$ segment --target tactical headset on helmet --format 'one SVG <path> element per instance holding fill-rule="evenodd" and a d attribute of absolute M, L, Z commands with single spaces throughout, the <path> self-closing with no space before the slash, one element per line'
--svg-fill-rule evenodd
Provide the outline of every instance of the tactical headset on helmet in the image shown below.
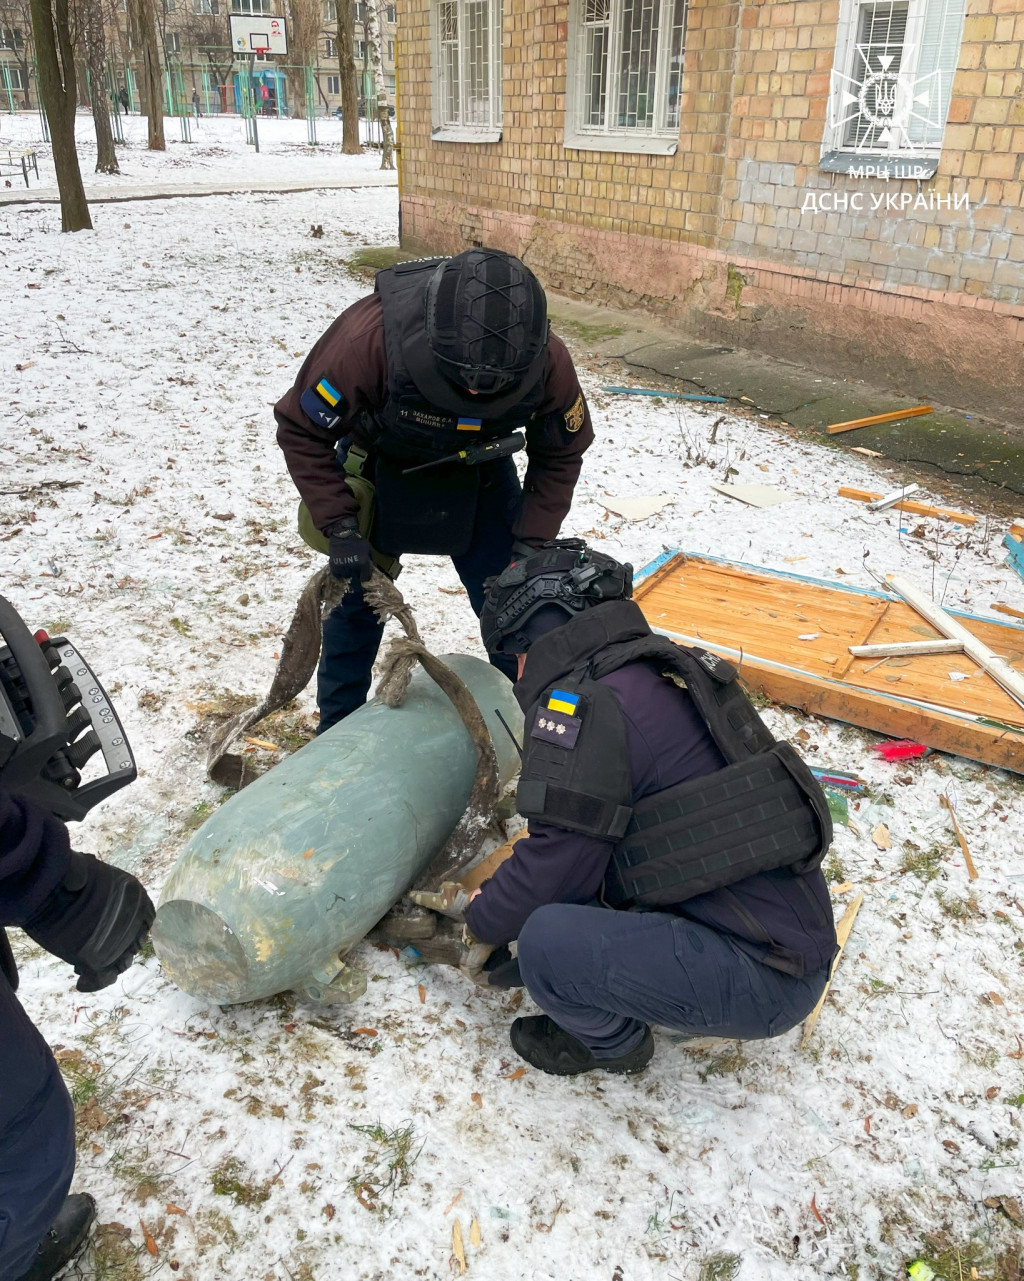
<path fill-rule="evenodd" d="M 451 382 L 481 394 L 494 394 L 520 382 L 534 384 L 542 371 L 549 331 L 545 293 L 533 273 L 516 257 L 497 250 L 473 249 L 440 263 L 431 277 L 426 293 L 426 332 L 431 351 L 442 373 Z"/>
<path fill-rule="evenodd" d="M 483 642 L 489 652 L 524 653 L 539 634 L 564 623 L 588 608 L 609 600 L 626 599 L 632 596 L 632 565 L 620 563 L 607 555 L 591 550 L 581 538 L 550 541 L 531 555 L 516 558 L 496 579 L 490 581 L 480 620 Z"/>

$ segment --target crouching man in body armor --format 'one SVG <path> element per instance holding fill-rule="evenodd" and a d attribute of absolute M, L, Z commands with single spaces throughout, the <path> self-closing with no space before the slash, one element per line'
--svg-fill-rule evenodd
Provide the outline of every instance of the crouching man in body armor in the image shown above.
<path fill-rule="evenodd" d="M 377 274 L 375 292 L 345 310 L 311 349 L 294 386 L 276 406 L 277 439 L 301 498 L 300 527 L 308 544 L 328 553 L 332 572 L 354 586 L 325 621 L 318 681 L 321 732 L 364 703 L 383 629 L 360 590 L 375 563 L 393 577 L 403 552 L 450 556 L 477 615 L 484 600 L 484 580 L 499 573 L 511 560 L 514 545 L 525 551 L 555 537 L 570 506 L 584 453 L 594 438 L 589 413 L 568 351 L 549 330 L 545 293 L 532 273 L 515 256 L 476 248 L 452 258 L 403 263 Z M 522 487 L 511 455 L 525 446 L 529 461 Z M 491 662 L 515 679 L 515 658 L 495 653 Z"/>
<path fill-rule="evenodd" d="M 813 776 L 789 744 L 776 742 L 737 683 L 735 669 L 713 653 L 680 647 L 653 633 L 632 599 L 632 569 L 569 539 L 514 561 L 490 588 L 480 619 L 487 650 L 518 655 L 517 697 L 527 717 L 518 806 L 530 830 L 467 906 L 466 942 L 477 982 L 516 981 L 508 962 L 491 970 L 490 950 L 517 939 L 520 978 L 544 1014 L 514 1021 L 511 1045 L 541 1071 L 567 1075 L 599 1068 L 618 1073 L 641 1072 L 653 1054 L 651 1023 L 692 1034 L 744 1039 L 771 1037 L 791 1029 L 811 1011 L 823 991 L 837 946 L 832 911 L 820 864 L 833 834 L 826 801 Z"/>
<path fill-rule="evenodd" d="M 12 606 L 0 596 L 0 1278 L 4 1281 L 50 1281 L 81 1248 L 95 1215 L 95 1203 L 89 1194 L 67 1195 L 75 1165 L 74 1110 L 54 1057 L 15 995 L 19 977 L 3 926 L 19 926 L 40 946 L 75 967 L 81 993 L 108 987 L 131 963 L 153 919 L 154 908 L 139 880 L 126 872 L 71 849 L 65 818 L 82 818 L 91 806 L 135 777 L 134 762 L 113 709 L 85 663 L 67 640 L 31 635 Z M 83 785 L 80 769 L 101 750 L 107 770 L 103 776 Z"/>

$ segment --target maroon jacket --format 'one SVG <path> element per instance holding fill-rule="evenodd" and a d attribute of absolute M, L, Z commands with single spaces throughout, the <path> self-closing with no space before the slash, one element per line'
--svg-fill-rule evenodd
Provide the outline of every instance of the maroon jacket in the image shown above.
<path fill-rule="evenodd" d="M 290 474 L 318 529 L 325 530 L 342 517 L 357 515 L 356 502 L 334 460 L 337 441 L 345 435 L 361 444 L 358 415 L 383 407 L 387 394 L 387 365 L 380 295 L 373 294 L 357 302 L 343 312 L 314 345 L 302 366 L 294 386 L 276 405 L 277 441 L 283 451 Z M 543 399 L 526 431 L 528 464 L 521 513 L 513 531 L 515 537 L 540 543 L 556 536 L 569 509 L 585 451 L 594 439 L 589 412 L 570 356 L 560 338 L 550 336 Z M 348 411 L 336 429 L 330 431 L 313 424 L 300 407 L 300 396 L 324 377 L 343 395 Z"/>

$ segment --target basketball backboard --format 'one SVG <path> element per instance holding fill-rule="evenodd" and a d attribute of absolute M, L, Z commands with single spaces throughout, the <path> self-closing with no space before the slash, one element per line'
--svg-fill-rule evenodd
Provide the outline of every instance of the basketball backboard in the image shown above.
<path fill-rule="evenodd" d="M 245 57 L 254 54 L 287 54 L 286 18 L 267 15 L 231 15 L 229 19 L 232 50 L 236 57 Z"/>

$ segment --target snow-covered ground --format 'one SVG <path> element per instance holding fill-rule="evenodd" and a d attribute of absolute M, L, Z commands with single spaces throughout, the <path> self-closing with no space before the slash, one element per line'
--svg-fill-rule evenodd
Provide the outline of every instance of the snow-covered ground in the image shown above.
<path fill-rule="evenodd" d="M 75 993 L 69 969 L 18 939 L 24 1002 L 60 1055 L 81 1110 L 78 1187 L 96 1194 L 103 1227 L 76 1275 L 92 1279 L 440 1278 L 452 1275 L 452 1225 L 458 1221 L 471 1276 L 491 1281 L 896 1279 L 921 1256 L 947 1279 L 1017 1277 L 1016 1202 L 1020 1187 L 1024 785 L 1019 777 L 941 755 L 889 766 L 870 754 L 871 734 L 770 708 L 772 729 L 798 738 L 810 762 L 860 772 L 870 786 L 855 815 L 861 835 L 839 826 L 829 870 L 840 912 L 856 885 L 866 897 L 810 1050 L 799 1050 L 799 1033 L 716 1052 L 686 1052 L 661 1037 L 652 1067 L 638 1079 L 520 1077 L 506 1035 L 516 998 L 475 992 L 450 970 L 411 970 L 390 952 L 363 945 L 352 958 L 372 980 L 358 1005 L 325 1011 L 290 998 L 223 1010 L 182 995 L 149 957 L 96 997 Z M 395 192 L 349 191 L 96 206 L 94 232 L 61 236 L 57 209 L 17 208 L 0 215 L 0 294 L 3 298 L 0 585 L 33 625 L 73 634 L 115 696 L 140 761 L 140 779 L 75 830 L 76 843 L 139 872 L 155 895 L 185 836 L 223 795 L 204 779 L 202 736 L 211 709 L 264 693 L 298 592 L 316 562 L 295 533 L 295 494 L 274 441 L 270 406 L 292 382 L 304 351 L 340 310 L 366 290 L 343 264 L 352 246 L 396 241 Z M 986 613 L 993 600 L 1021 601 L 1020 580 L 1003 566 L 1001 523 L 982 520 L 971 531 L 925 520 L 927 538 L 901 536 L 901 520 L 834 497 L 839 483 L 884 488 L 868 461 L 797 438 L 764 420 L 726 415 L 711 443 L 715 409 L 609 398 L 579 351 L 597 431 L 566 527 L 639 566 L 673 546 L 870 587 L 868 569 L 905 572 L 951 605 Z M 474 620 L 448 563 L 410 556 L 400 584 L 431 647 L 481 652 Z M 798 503 L 749 510 L 709 489 L 732 467 L 738 480 L 770 483 L 801 495 Z M 607 516 L 600 498 L 669 492 L 674 503 L 642 524 Z M 972 886 L 939 795 L 950 788 L 980 876 Z M 290 730 L 308 733 L 314 703 L 308 690 Z M 893 849 L 878 850 L 869 835 L 883 820 Z"/>
<path fill-rule="evenodd" d="M 246 140 L 246 122 L 237 115 L 189 118 L 190 143 L 181 140 L 180 121 L 165 116 L 165 152 L 147 150 L 147 119 L 134 113 L 121 117 L 125 143 L 116 146 L 120 175 L 95 173 L 96 145 L 92 115 L 80 111 L 76 119 L 76 137 L 83 180 L 88 188 L 126 188 L 141 184 L 199 185 L 231 181 L 254 183 L 264 180 L 303 183 L 351 177 L 357 181 L 380 171 L 380 150 L 366 149 L 359 156 L 342 155 L 342 123 L 332 117 L 316 119 L 317 147 L 308 146 L 306 120 L 260 118 L 258 122 L 260 149 L 258 154 Z M 30 189 L 57 185 L 50 144 L 44 142 L 39 112 L 0 113 L 0 150 L 33 148 L 38 154 L 39 179 L 30 174 Z M 0 179 L 0 189 L 25 190 L 20 173 Z M 367 138 L 367 122 L 360 121 L 362 138 Z"/>

